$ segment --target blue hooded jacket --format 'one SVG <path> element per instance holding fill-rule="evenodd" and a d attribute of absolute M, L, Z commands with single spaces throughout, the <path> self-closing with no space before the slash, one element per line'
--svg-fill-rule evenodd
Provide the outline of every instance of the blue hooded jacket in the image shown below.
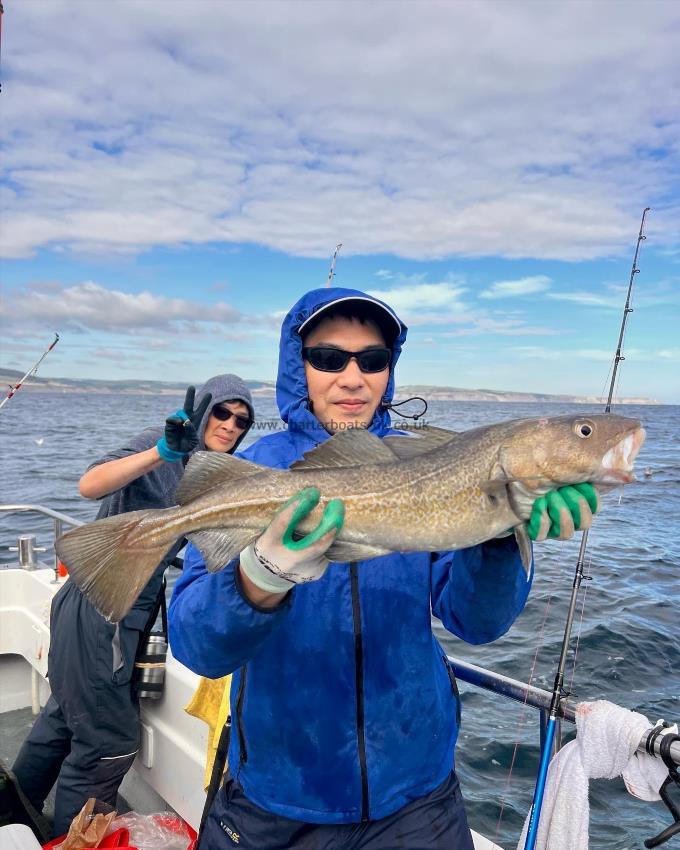
<path fill-rule="evenodd" d="M 232 733 L 229 754 L 230 769 L 254 804 L 274 814 L 311 823 L 350 823 L 383 818 L 439 786 L 452 771 L 459 719 L 458 691 L 444 652 L 431 631 L 431 613 L 440 618 L 447 629 L 472 644 L 491 642 L 508 630 L 524 606 L 530 589 L 513 536 L 455 552 L 393 554 L 357 563 L 332 563 L 320 580 L 295 587 L 275 610 L 262 609 L 249 602 L 241 589 L 237 560 L 218 573 L 207 573 L 200 551 L 188 546 L 183 574 L 176 586 L 169 610 L 170 640 L 174 656 L 200 675 L 215 678 L 234 672 L 231 694 Z M 282 327 L 277 393 L 279 411 L 288 428 L 262 438 L 239 455 L 266 467 L 287 468 L 307 450 L 329 438 L 310 411 L 298 327 L 319 307 L 340 297 L 366 297 L 365 292 L 330 287 L 309 292 L 288 312 Z M 395 345 L 385 401 L 393 399 L 394 368 L 407 333 L 404 325 Z M 389 411 L 380 407 L 369 429 L 381 437 L 390 432 Z"/>

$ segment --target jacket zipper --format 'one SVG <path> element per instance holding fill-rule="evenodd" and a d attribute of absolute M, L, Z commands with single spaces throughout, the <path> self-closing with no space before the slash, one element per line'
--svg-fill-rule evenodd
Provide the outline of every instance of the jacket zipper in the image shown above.
<path fill-rule="evenodd" d="M 368 779 L 366 761 L 364 717 L 363 654 L 363 648 L 361 624 L 361 613 L 358 580 L 358 568 L 356 562 L 351 562 L 350 568 L 355 654 L 356 715 L 357 721 L 357 733 L 362 792 L 361 821 L 366 822 L 369 818 Z"/>
<path fill-rule="evenodd" d="M 247 669 L 245 665 L 241 669 L 241 675 L 238 693 L 236 703 L 236 723 L 239 739 L 239 769 L 247 760 L 247 753 L 245 737 L 243 726 L 242 713 L 242 709 L 245 689 Z"/>
<path fill-rule="evenodd" d="M 456 703 L 456 715 L 457 725 L 460 729 L 461 723 L 461 704 L 459 691 L 455 674 L 447 658 L 443 653 L 442 659 L 445 666 L 450 683 L 452 692 Z"/>

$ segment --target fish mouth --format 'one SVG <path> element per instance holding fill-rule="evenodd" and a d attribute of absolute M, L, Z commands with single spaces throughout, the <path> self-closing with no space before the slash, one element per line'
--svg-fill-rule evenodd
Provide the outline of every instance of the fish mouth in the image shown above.
<path fill-rule="evenodd" d="M 638 426 L 634 431 L 630 432 L 606 452 L 601 462 L 601 467 L 598 478 L 601 483 L 610 484 L 620 484 L 629 483 L 635 480 L 635 475 L 633 471 L 633 463 L 645 439 L 645 430 Z"/>

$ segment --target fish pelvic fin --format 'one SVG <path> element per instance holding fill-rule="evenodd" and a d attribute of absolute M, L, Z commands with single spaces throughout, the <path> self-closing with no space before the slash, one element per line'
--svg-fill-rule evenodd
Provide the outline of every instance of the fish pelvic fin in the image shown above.
<path fill-rule="evenodd" d="M 185 536 L 199 549 L 204 558 L 206 567 L 209 572 L 216 572 L 224 568 L 228 563 L 261 535 L 262 529 L 245 529 L 233 528 L 227 529 L 213 528 L 191 532 Z"/>
<path fill-rule="evenodd" d="M 56 541 L 55 547 L 58 558 L 66 565 L 71 578 L 97 611 L 109 622 L 118 622 L 127 614 L 174 542 L 176 537 L 169 538 L 158 531 L 140 539 L 140 525 L 148 518 L 160 514 L 159 510 L 142 510 L 104 518 L 68 531 Z"/>
<path fill-rule="evenodd" d="M 200 451 L 193 454 L 188 463 L 181 480 L 175 491 L 175 499 L 179 505 L 184 505 L 204 495 L 209 491 L 217 487 L 264 472 L 271 473 L 271 469 L 223 453 L 204 451 Z"/>
<path fill-rule="evenodd" d="M 371 545 L 342 540 L 338 541 L 336 540 L 328 550 L 326 556 L 331 562 L 342 563 L 367 560 L 389 554 L 391 550 Z"/>
<path fill-rule="evenodd" d="M 519 548 L 522 563 L 526 576 L 528 582 L 530 580 L 533 560 L 533 555 L 532 544 L 528 534 L 526 523 L 522 523 L 513 528 L 514 535 Z"/>

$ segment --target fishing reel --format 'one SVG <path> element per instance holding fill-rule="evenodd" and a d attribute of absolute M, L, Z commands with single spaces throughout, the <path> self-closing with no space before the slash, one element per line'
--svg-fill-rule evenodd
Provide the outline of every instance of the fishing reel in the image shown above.
<path fill-rule="evenodd" d="M 671 755 L 671 747 L 673 743 L 680 742 L 680 735 L 667 731 L 673 727 L 668 721 L 660 721 L 648 738 L 646 749 L 650 754 L 654 755 L 654 742 L 660 735 L 659 754 L 664 763 L 668 768 L 669 774 L 659 791 L 662 800 L 670 812 L 674 820 L 672 824 L 657 835 L 644 841 L 645 848 L 653 848 L 662 845 L 672 837 L 680 833 L 680 768 L 674 761 Z M 677 803 L 671 797 L 672 790 L 677 797 Z"/>

